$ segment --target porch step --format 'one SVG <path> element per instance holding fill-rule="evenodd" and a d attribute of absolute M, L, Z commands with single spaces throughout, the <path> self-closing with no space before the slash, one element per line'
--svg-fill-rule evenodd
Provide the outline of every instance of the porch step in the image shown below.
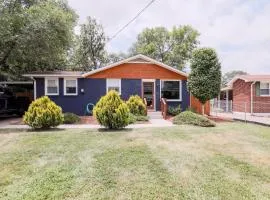
<path fill-rule="evenodd" d="M 149 116 L 150 120 L 153 119 L 163 119 L 162 115 L 160 111 L 148 111 L 147 115 Z"/>

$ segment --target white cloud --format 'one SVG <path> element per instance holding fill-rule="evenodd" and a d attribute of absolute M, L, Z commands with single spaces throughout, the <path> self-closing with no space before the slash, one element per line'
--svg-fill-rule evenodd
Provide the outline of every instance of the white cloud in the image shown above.
<path fill-rule="evenodd" d="M 201 46 L 209 46 L 216 49 L 221 59 L 223 71 L 236 70 L 240 69 L 255 74 L 259 74 L 270 73 L 270 28 L 269 24 L 270 18 L 270 1 L 266 0 L 206 0 L 156 0 L 156 2 L 150 7 L 133 23 L 113 40 L 107 47 L 109 51 L 127 51 L 136 38 L 137 34 L 145 27 L 163 26 L 170 28 L 175 25 L 189 24 L 198 30 L 201 34 L 200 38 Z M 69 0 L 70 5 L 76 10 L 80 17 L 80 23 L 84 22 L 86 16 L 91 16 L 97 18 L 103 25 L 108 36 L 111 36 L 132 18 L 143 7 L 150 1 L 148 0 L 136 0 L 131 1 L 123 0 L 116 0 L 112 1 L 104 0 Z"/>

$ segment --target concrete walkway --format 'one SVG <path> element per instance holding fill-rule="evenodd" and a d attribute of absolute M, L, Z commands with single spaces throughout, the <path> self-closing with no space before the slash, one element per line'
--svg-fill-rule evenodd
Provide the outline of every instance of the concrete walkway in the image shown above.
<path fill-rule="evenodd" d="M 148 124 L 132 124 L 127 126 L 126 128 L 144 128 L 161 127 L 170 127 L 174 126 L 172 123 L 172 122 L 162 119 L 151 119 Z M 73 125 L 63 124 L 64 125 L 60 125 L 56 128 L 65 129 L 96 129 L 103 128 L 103 127 L 99 125 L 83 124 L 77 124 Z M 30 129 L 30 127 L 26 125 L 16 125 L 4 124 L 0 124 L 0 129 Z"/>
<path fill-rule="evenodd" d="M 216 116 L 227 119 L 231 119 L 240 121 L 244 121 L 252 123 L 260 124 L 263 125 L 270 126 L 270 117 L 266 116 L 260 116 L 252 115 L 249 113 L 248 112 L 245 116 L 245 113 L 211 113 L 212 116 Z"/>

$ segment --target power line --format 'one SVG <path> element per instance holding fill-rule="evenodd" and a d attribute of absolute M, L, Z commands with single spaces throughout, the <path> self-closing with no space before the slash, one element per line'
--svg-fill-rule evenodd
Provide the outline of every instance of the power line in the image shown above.
<path fill-rule="evenodd" d="M 125 25 L 120 29 L 111 37 L 110 37 L 108 42 L 112 41 L 114 38 L 126 28 L 140 16 L 145 10 L 153 4 L 156 0 L 151 0 L 146 6 L 137 13 L 135 17 L 134 17 Z"/>

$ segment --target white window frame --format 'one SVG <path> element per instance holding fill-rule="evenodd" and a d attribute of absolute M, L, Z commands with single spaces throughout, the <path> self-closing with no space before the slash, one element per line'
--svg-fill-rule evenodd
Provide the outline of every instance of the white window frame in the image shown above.
<path fill-rule="evenodd" d="M 179 83 L 179 95 L 180 99 L 165 99 L 169 102 L 174 102 L 172 101 L 178 102 L 182 102 L 182 80 L 170 79 L 163 79 L 161 80 L 160 81 L 160 98 L 162 98 L 162 81 L 178 81 Z"/>
<path fill-rule="evenodd" d="M 122 92 L 121 91 L 121 79 L 109 78 L 110 79 L 106 79 L 106 93 L 108 93 L 108 81 L 111 80 L 117 80 L 119 83 L 119 92 L 120 96 Z"/>
<path fill-rule="evenodd" d="M 269 89 L 268 87 L 269 91 L 269 94 L 267 95 L 262 95 L 261 92 L 260 93 L 260 96 L 265 97 L 269 97 L 270 95 L 270 82 L 260 82 L 260 91 L 261 91 L 261 85 L 264 84 L 269 84 Z M 266 89 L 266 88 L 265 87 L 265 89 Z"/>
<path fill-rule="evenodd" d="M 59 95 L 59 77 L 46 77 L 45 80 L 45 85 L 44 83 L 45 89 L 45 95 L 48 96 L 55 96 Z M 48 83 L 48 80 L 56 80 L 57 86 L 57 93 L 48 93 L 47 87 Z"/>
<path fill-rule="evenodd" d="M 64 92 L 64 96 L 77 96 L 78 94 L 78 79 L 76 78 L 69 77 L 71 78 L 64 78 L 63 82 L 64 80 L 63 88 Z M 76 82 L 76 93 L 67 93 L 66 90 L 66 81 L 69 80 L 75 80 Z"/>

